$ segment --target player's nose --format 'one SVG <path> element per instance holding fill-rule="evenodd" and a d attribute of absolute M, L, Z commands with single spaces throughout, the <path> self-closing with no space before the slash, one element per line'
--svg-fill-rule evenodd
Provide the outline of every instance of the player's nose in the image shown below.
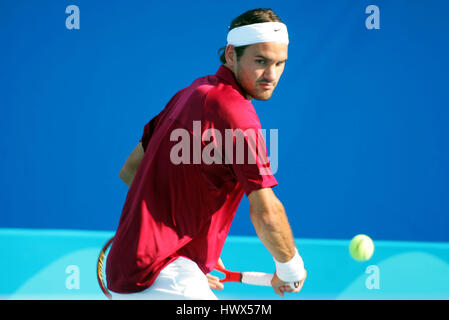
<path fill-rule="evenodd" d="M 275 66 L 274 65 L 269 67 L 265 70 L 264 77 L 264 79 L 266 82 L 274 84 L 277 78 L 277 75 Z"/>

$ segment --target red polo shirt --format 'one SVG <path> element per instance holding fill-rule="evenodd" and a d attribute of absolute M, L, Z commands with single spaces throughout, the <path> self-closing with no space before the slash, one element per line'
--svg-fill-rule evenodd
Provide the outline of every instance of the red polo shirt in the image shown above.
<path fill-rule="evenodd" d="M 119 224 L 107 261 L 107 283 L 110 290 L 120 293 L 139 292 L 151 286 L 161 269 L 179 256 L 184 256 L 194 261 L 205 274 L 213 270 L 219 257 L 236 211 L 244 193 L 248 196 L 253 190 L 278 185 L 275 177 L 265 171 L 270 169 L 264 139 L 259 139 L 255 145 L 248 135 L 240 135 L 241 141 L 235 134 L 226 145 L 226 134 L 238 132 L 257 132 L 261 127 L 259 119 L 251 102 L 245 98 L 232 73 L 228 68 L 221 66 L 215 75 L 199 78 L 189 86 L 176 93 L 163 110 L 146 125 L 141 140 L 145 153 L 126 198 Z M 243 163 L 237 156 L 244 150 Z M 256 157 L 259 152 L 263 157 Z"/>

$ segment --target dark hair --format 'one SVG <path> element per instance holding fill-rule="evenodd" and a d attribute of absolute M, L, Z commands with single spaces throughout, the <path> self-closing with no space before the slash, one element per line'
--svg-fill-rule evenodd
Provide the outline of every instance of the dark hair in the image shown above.
<path fill-rule="evenodd" d="M 256 8 L 258 9 L 253 9 L 246 12 L 242 14 L 236 18 L 232 21 L 228 31 L 241 26 L 248 25 L 256 23 L 271 22 L 282 22 L 280 18 L 276 15 L 272 9 L 266 8 L 267 9 L 261 8 Z M 238 46 L 240 47 L 235 47 L 237 62 L 243 54 L 245 49 L 248 46 Z M 226 63 L 225 54 L 225 48 L 227 47 L 223 47 L 218 50 L 218 54 L 223 51 L 220 56 L 220 61 L 224 64 Z"/>

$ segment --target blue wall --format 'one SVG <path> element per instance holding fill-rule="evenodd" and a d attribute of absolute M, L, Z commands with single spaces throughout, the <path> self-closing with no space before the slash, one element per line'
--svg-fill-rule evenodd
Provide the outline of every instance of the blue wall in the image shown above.
<path fill-rule="evenodd" d="M 0 108 L 1 227 L 113 230 L 117 225 L 128 188 L 117 178 L 121 166 L 140 138 L 144 124 L 161 110 L 174 93 L 191 83 L 195 78 L 216 72 L 219 66 L 216 50 L 225 44 L 226 28 L 234 17 L 247 10 L 258 7 L 272 7 L 288 26 L 290 34 L 289 59 L 282 79 L 271 101 L 254 103 L 264 129 L 279 129 L 279 171 L 275 174 L 280 184 L 274 189 L 287 210 L 296 238 L 348 238 L 358 233 L 366 233 L 377 239 L 394 240 L 449 241 L 449 128 L 449 44 L 449 1 L 330 1 L 248 1 L 242 2 L 204 1 L 167 2 L 161 1 L 42 1 L 36 2 L 7 0 L 0 3 Z M 248 212 L 248 200 L 244 198 L 230 233 L 238 235 L 254 235 Z M 365 8 L 372 3 L 380 8 L 380 30 L 367 30 Z M 67 30 L 65 23 L 67 6 L 72 4 L 80 8 L 80 30 Z"/>

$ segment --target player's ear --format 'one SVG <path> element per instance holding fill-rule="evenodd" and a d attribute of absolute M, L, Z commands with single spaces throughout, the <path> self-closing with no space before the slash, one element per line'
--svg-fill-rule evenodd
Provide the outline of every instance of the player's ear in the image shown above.
<path fill-rule="evenodd" d="M 225 49 L 225 57 L 227 65 L 233 68 L 236 62 L 236 54 L 235 49 L 233 45 L 227 45 Z"/>

